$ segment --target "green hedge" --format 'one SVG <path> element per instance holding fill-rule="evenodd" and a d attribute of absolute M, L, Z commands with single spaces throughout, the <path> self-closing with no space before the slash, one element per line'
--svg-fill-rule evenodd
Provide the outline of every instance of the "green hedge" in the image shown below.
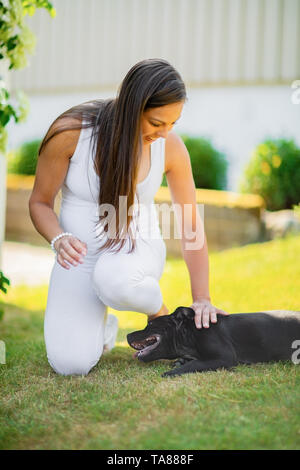
<path fill-rule="evenodd" d="M 216 150 L 212 145 L 210 141 L 204 138 L 181 135 L 182 138 L 186 146 L 189 153 L 191 162 L 193 176 L 196 188 L 213 189 L 222 190 L 226 189 L 227 183 L 227 169 L 228 163 L 224 154 Z M 166 176 L 164 174 L 162 185 L 167 186 Z"/>
<path fill-rule="evenodd" d="M 7 169 L 8 173 L 22 174 L 27 175 L 34 175 L 36 171 L 38 150 L 41 143 L 40 138 L 35 140 L 26 142 L 20 146 L 17 150 L 9 153 L 8 156 Z"/>
<path fill-rule="evenodd" d="M 266 208 L 271 211 L 286 209 L 292 209 L 294 205 L 299 203 L 300 199 L 300 150 L 293 140 L 277 139 L 268 139 L 259 144 L 253 152 L 250 160 L 244 171 L 239 188 L 241 192 L 253 193 L 261 195 L 264 199 L 266 203 Z"/>

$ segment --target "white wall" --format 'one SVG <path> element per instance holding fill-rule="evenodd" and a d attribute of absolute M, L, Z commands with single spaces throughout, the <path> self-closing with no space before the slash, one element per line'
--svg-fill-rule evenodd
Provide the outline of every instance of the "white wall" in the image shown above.
<path fill-rule="evenodd" d="M 45 10 L 39 10 L 27 23 L 38 36 L 36 55 L 30 59 L 30 66 L 24 70 L 11 72 L 12 89 L 21 88 L 30 95 L 31 111 L 26 124 L 9 125 L 9 148 L 13 148 L 23 141 L 42 137 L 53 120 L 62 112 L 74 105 L 90 99 L 113 96 L 129 68 L 140 59 L 151 57 L 164 57 L 178 69 L 187 85 L 189 100 L 175 131 L 211 137 L 216 146 L 226 153 L 230 163 L 228 189 L 236 190 L 240 174 L 255 145 L 267 136 L 294 138 L 299 146 L 300 104 L 291 104 L 292 82 L 300 77 L 300 0 L 52 0 L 58 15 L 53 20 Z"/>
<path fill-rule="evenodd" d="M 46 10 L 38 10 L 33 17 L 28 17 L 27 23 L 38 37 L 36 55 L 30 58 L 30 67 L 20 71 L 12 71 L 12 89 L 21 88 L 30 93 L 84 91 L 110 89 L 116 87 L 132 65 L 144 58 L 159 57 L 168 59 L 178 70 L 188 86 L 205 86 L 273 83 L 274 84 L 289 83 L 300 76 L 300 0 L 52 0 L 58 14 L 53 20 Z"/>

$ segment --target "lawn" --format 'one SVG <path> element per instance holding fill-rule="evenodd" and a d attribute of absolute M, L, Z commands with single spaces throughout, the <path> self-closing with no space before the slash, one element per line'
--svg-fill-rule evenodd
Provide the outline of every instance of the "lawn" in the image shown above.
<path fill-rule="evenodd" d="M 160 374 L 170 367 L 167 361 L 144 365 L 131 357 L 133 352 L 126 344 L 126 333 L 144 327 L 146 322 L 144 315 L 132 312 L 112 312 L 118 315 L 120 326 L 117 346 L 101 360 L 88 376 L 63 377 L 54 373 L 47 362 L 43 336 L 43 312 L 46 304 L 47 286 L 32 288 L 20 286 L 9 289 L 8 295 L 0 297 L 5 301 L 5 314 L 0 326 L 0 339 L 5 340 L 7 353 L 5 365 L 0 365 L 1 400 L 0 413 L 0 448 L 5 449 L 264 449 L 300 449 L 300 367 L 291 363 L 260 364 L 253 366 L 239 366 L 234 370 L 191 374 L 174 378 L 162 378 Z M 210 254 L 210 281 L 212 302 L 217 306 L 231 313 L 278 309 L 300 310 L 300 236 L 292 236 L 286 239 L 251 245 Z M 191 302 L 188 271 L 182 259 L 168 259 L 161 283 L 164 301 L 171 312 L 181 305 L 189 306 Z"/>

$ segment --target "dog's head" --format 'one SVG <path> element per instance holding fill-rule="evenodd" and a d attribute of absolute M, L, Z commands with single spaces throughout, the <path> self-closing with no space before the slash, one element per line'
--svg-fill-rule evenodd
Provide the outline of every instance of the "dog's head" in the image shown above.
<path fill-rule="evenodd" d="M 161 359 L 175 359 L 179 357 L 178 344 L 179 330 L 183 323 L 184 322 L 193 320 L 195 314 L 194 310 L 188 307 L 178 307 L 172 314 L 158 317 L 155 319 L 150 321 L 144 330 L 136 331 L 127 335 L 127 340 L 130 346 L 137 350 L 135 357 L 144 362 L 148 362 Z"/>

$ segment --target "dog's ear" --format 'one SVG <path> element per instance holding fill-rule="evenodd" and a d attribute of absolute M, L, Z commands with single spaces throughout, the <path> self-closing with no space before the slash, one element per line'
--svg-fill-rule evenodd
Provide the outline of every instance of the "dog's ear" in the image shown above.
<path fill-rule="evenodd" d="M 183 320 L 186 318 L 193 319 L 195 315 L 195 313 L 193 309 L 189 307 L 180 306 L 173 312 L 173 316 L 174 314 L 178 320 Z"/>

